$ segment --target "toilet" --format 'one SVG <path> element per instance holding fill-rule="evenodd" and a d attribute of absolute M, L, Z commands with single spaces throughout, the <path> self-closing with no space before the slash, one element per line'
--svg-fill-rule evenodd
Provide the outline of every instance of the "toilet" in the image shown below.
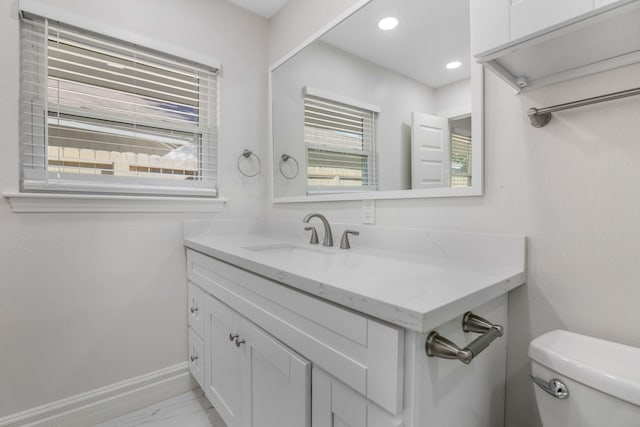
<path fill-rule="evenodd" d="M 640 427 L 640 349 L 562 330 L 557 330 L 545 334 L 533 340 L 529 347 L 529 355 L 532 361 L 532 377 L 538 409 L 544 427 Z"/>

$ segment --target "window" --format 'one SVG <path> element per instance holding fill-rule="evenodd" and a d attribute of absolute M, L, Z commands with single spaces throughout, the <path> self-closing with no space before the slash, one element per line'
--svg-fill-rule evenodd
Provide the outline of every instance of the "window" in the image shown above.
<path fill-rule="evenodd" d="M 209 67 L 39 17 L 26 14 L 21 21 L 21 118 L 21 183 L 23 191 L 41 191 L 165 195 L 216 196 L 217 120 L 217 70 Z"/>
<path fill-rule="evenodd" d="M 375 190 L 376 186 L 375 151 L 375 126 L 376 112 L 312 95 L 306 93 L 304 100 L 304 132 L 307 151 L 307 187 L 309 193 Z"/>
<path fill-rule="evenodd" d="M 451 188 L 466 187 L 472 186 L 472 169 L 471 171 L 472 160 L 471 117 L 460 119 L 450 121 L 451 133 Z"/>

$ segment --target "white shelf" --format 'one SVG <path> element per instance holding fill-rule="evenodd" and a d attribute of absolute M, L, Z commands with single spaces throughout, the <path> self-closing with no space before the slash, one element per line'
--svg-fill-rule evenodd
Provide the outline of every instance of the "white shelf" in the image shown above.
<path fill-rule="evenodd" d="M 483 52 L 475 54 L 477 61 L 484 64 L 518 91 L 527 91 L 640 62 L 640 1 L 615 2 L 615 3 L 537 31 L 515 39 Z"/>

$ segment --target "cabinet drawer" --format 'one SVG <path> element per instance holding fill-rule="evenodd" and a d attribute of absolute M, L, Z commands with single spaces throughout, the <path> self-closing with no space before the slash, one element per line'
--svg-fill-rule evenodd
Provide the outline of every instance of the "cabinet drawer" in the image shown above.
<path fill-rule="evenodd" d="M 205 386 L 204 379 L 205 381 L 204 370 L 204 344 L 202 340 L 195 332 L 192 328 L 189 328 L 188 337 L 188 359 L 190 371 L 200 386 L 203 390 Z"/>
<path fill-rule="evenodd" d="M 397 414 L 402 410 L 404 333 L 401 328 L 378 321 L 294 290 L 286 286 L 238 268 L 189 249 L 187 255 L 187 265 L 188 278 L 209 293 L 326 371 L 393 414 Z"/>
<path fill-rule="evenodd" d="M 203 320 L 204 306 L 204 291 L 200 288 L 192 283 L 188 283 L 188 324 L 201 338 L 204 337 L 204 324 Z"/>

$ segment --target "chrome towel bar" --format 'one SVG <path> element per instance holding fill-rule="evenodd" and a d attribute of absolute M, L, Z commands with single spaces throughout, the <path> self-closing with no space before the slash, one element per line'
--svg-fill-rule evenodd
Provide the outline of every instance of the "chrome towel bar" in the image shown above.
<path fill-rule="evenodd" d="M 432 331 L 429 335 L 425 345 L 425 349 L 427 356 L 449 359 L 457 359 L 463 363 L 468 364 L 497 338 L 502 336 L 504 332 L 503 326 L 493 324 L 481 317 L 476 315 L 469 311 L 463 317 L 462 326 L 463 332 L 468 332 L 481 333 L 482 335 L 477 338 L 462 349 L 451 341 L 443 337 L 436 331 Z"/>
<path fill-rule="evenodd" d="M 576 101 L 538 109 L 536 108 L 530 108 L 527 113 L 532 126 L 539 128 L 546 126 L 551 121 L 551 113 L 568 109 L 590 105 L 637 95 L 640 95 L 640 87 L 631 89 L 594 97 L 584 99 Z"/>

